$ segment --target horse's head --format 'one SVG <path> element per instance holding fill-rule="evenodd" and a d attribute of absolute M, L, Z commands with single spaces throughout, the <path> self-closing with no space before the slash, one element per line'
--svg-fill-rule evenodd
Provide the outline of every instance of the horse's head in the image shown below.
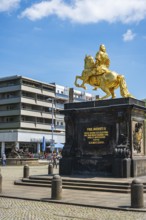
<path fill-rule="evenodd" d="M 85 69 L 88 68 L 86 69 L 91 68 L 92 68 L 96 65 L 95 64 L 94 60 L 92 56 L 86 55 L 84 60 L 85 64 L 85 67 L 84 65 Z"/>

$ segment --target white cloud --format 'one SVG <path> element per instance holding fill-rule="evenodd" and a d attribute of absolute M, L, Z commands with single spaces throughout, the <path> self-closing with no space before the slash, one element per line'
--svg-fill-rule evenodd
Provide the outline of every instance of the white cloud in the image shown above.
<path fill-rule="evenodd" d="M 93 23 L 102 21 L 106 21 L 111 23 L 113 22 L 120 21 L 123 23 L 138 22 L 145 18 L 146 16 L 146 0 L 90 0 L 73 0 L 69 2 L 71 3 L 67 3 L 63 0 L 45 0 L 38 3 L 34 4 L 30 7 L 25 9 L 21 14 L 20 17 L 26 17 L 31 20 L 35 20 L 50 16 L 51 15 L 55 15 L 62 19 L 68 19 L 74 22 L 81 23 Z"/>
<path fill-rule="evenodd" d="M 126 41 L 132 41 L 136 35 L 136 34 L 132 32 L 133 31 L 129 29 L 126 31 L 127 32 L 123 34 L 123 40 Z"/>
<path fill-rule="evenodd" d="M 0 0 L 0 12 L 10 11 L 11 10 L 18 7 L 20 2 L 20 0 Z"/>

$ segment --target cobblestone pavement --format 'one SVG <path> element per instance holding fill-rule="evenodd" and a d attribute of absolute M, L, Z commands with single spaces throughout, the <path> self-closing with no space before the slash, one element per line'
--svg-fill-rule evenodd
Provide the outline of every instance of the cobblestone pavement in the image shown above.
<path fill-rule="evenodd" d="M 77 206 L 60 204 L 41 202 L 20 200 L 16 199 L 0 198 L 0 219 L 3 220 L 145 220 L 146 218 L 146 213 L 137 212 L 119 211 L 103 209 Z"/>
<path fill-rule="evenodd" d="M 0 220 L 146 220 L 146 212 L 125 211 L 95 208 L 64 204 L 58 203 L 54 203 L 50 201 L 46 202 L 37 201 L 33 201 L 18 199 L 0 197 Z M 13 192 L 17 194 L 15 190 L 17 186 L 14 186 L 14 180 L 22 177 L 23 173 L 23 166 L 9 166 L 5 167 L 1 167 L 1 171 L 3 179 L 3 187 L 4 195 L 6 191 L 8 194 Z M 46 165 L 31 167 L 30 171 L 30 175 L 46 174 L 48 166 Z M 33 194 L 36 190 L 41 192 L 41 194 L 44 189 L 47 192 L 48 189 L 36 188 L 35 191 L 30 192 Z M 19 190 L 18 192 L 23 190 L 23 187 L 18 186 Z M 81 199 L 83 200 L 80 196 L 79 191 L 77 199 Z M 34 189 L 30 187 L 28 191 Z M 120 197 L 112 196 L 117 199 Z M 69 191 L 65 191 L 66 195 Z M 55 170 L 56 174 L 59 171 Z M 125 196 L 125 202 L 127 201 Z M 89 193 L 92 194 L 92 192 Z"/>
<path fill-rule="evenodd" d="M 23 167 L 25 166 L 0 166 L 1 172 L 2 175 L 5 180 L 10 180 L 14 181 L 15 179 L 22 178 L 23 174 Z M 47 174 L 48 170 L 48 165 L 41 165 L 39 166 L 30 166 L 30 175 L 36 175 Z M 55 170 L 56 174 L 58 171 L 56 168 Z"/>

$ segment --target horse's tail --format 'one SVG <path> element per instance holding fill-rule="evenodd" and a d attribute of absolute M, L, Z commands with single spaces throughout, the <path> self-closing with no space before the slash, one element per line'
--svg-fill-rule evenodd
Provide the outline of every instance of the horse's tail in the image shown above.
<path fill-rule="evenodd" d="M 120 92 L 122 97 L 133 97 L 129 92 L 127 87 L 125 79 L 123 75 L 118 75 L 118 77 L 120 88 Z"/>

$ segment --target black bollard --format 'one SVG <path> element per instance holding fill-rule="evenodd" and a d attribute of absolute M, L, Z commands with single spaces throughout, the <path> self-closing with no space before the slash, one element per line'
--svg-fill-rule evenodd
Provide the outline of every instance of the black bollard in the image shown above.
<path fill-rule="evenodd" d="M 29 176 L 29 166 L 27 165 L 25 165 L 23 171 L 23 178 L 28 178 Z"/>
<path fill-rule="evenodd" d="M 132 181 L 131 188 L 131 208 L 142 208 L 144 207 L 144 203 L 143 188 L 143 184 L 140 180 L 136 179 Z"/>
<path fill-rule="evenodd" d="M 54 175 L 52 179 L 52 185 L 51 198 L 55 200 L 61 200 L 62 198 L 62 180 L 60 176 L 58 175 Z"/>
<path fill-rule="evenodd" d="M 129 158 L 124 158 L 123 161 L 123 178 L 127 178 L 131 177 L 131 159 Z"/>
<path fill-rule="evenodd" d="M 1 169 L 0 172 L 0 194 L 2 191 L 2 180 Z"/>
<path fill-rule="evenodd" d="M 48 174 L 53 174 L 53 165 L 50 163 L 48 166 Z"/>

